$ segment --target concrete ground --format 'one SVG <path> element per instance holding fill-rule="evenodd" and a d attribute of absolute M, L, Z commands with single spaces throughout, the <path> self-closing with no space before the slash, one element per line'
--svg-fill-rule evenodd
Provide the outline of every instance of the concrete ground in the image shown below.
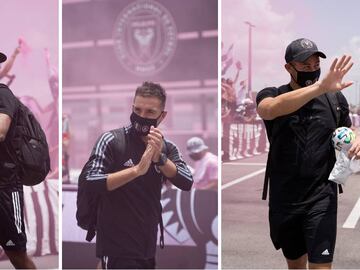
<path fill-rule="evenodd" d="M 268 213 L 267 201 L 261 200 L 265 166 L 267 154 L 222 164 L 222 268 L 273 269 L 287 268 L 286 263 L 281 251 L 276 251 L 273 246 L 269 236 Z M 360 215 L 360 175 L 352 175 L 344 188 L 344 193 L 339 195 L 338 224 L 337 240 L 333 268 L 336 269 L 360 269 L 360 223 L 359 219 Z"/>

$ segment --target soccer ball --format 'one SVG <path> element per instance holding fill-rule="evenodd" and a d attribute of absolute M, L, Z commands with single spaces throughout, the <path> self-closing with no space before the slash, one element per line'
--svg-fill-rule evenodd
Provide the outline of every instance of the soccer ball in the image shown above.
<path fill-rule="evenodd" d="M 355 139 L 355 134 L 350 128 L 344 127 L 338 127 L 333 133 L 332 138 L 332 142 L 335 149 L 341 151 L 347 151 L 351 148 L 352 144 Z"/>

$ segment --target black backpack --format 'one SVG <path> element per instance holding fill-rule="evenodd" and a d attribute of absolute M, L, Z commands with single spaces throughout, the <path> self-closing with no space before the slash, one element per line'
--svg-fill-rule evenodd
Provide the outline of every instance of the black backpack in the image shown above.
<path fill-rule="evenodd" d="M 20 100 L 16 98 L 16 102 L 18 108 L 14 116 L 14 126 L 13 133 L 10 140 L 9 153 L 12 155 L 17 168 L 17 173 L 23 185 L 30 186 L 36 185 L 44 181 L 50 170 L 50 161 L 49 150 L 45 134 L 39 123 L 33 114 Z M 4 85 L 0 85 L 0 87 L 5 87 Z"/>
<path fill-rule="evenodd" d="M 326 93 L 325 95 L 327 100 L 330 105 L 331 111 L 336 124 L 336 127 L 339 127 L 341 119 L 341 110 L 339 102 L 339 98 L 337 93 Z M 266 200 L 268 191 L 269 181 L 270 175 L 269 177 L 269 172 L 271 164 L 270 159 L 270 155 L 272 151 L 271 146 L 275 137 L 276 137 L 277 132 L 281 130 L 281 126 L 274 129 L 276 130 L 272 130 L 272 135 L 270 139 L 270 147 L 268 155 L 264 180 L 262 196 L 262 200 Z M 343 190 L 341 184 L 338 185 L 339 191 L 339 193 L 343 193 Z"/>
<path fill-rule="evenodd" d="M 77 207 L 76 217 L 78 226 L 87 231 L 86 240 L 90 242 L 94 237 L 96 233 L 96 229 L 97 213 L 98 206 L 101 195 L 94 193 L 90 193 L 87 188 L 86 175 L 89 168 L 92 164 L 92 159 L 90 159 L 84 166 L 80 175 L 78 179 Z M 118 144 L 120 148 L 119 150 L 121 154 L 118 156 L 124 157 L 126 152 L 126 145 L 125 132 L 123 128 L 121 129 L 112 130 L 111 133 L 122 142 Z"/>
<path fill-rule="evenodd" d="M 90 159 L 84 166 L 78 180 L 77 204 L 77 208 L 76 217 L 78 226 L 83 229 L 87 231 L 86 237 L 86 241 L 91 242 L 96 235 L 97 215 L 99 202 L 101 198 L 101 195 L 89 191 L 87 187 L 87 183 L 86 176 L 89 166 L 92 166 L 92 159 Z M 121 143 L 118 143 L 119 149 L 117 149 L 118 156 L 124 159 L 117 162 L 121 164 L 126 161 L 126 150 L 127 144 L 125 136 L 125 129 L 121 128 L 110 131 L 114 136 Z M 164 246 L 164 237 L 163 230 L 164 232 L 162 216 L 160 214 L 160 247 L 163 248 Z M 92 152 L 91 156 L 94 154 Z M 166 152 L 166 146 L 165 149 Z"/>

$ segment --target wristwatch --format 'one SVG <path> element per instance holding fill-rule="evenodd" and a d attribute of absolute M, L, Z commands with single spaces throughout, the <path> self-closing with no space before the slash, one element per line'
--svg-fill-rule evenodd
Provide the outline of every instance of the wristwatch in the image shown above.
<path fill-rule="evenodd" d="M 159 166 L 164 166 L 167 160 L 167 158 L 166 154 L 162 153 L 161 153 L 159 157 L 159 161 L 155 163 L 154 164 L 154 165 Z"/>

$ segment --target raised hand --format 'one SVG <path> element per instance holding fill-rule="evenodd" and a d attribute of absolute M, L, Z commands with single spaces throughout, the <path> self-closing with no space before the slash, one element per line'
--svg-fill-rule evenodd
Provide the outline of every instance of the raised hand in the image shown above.
<path fill-rule="evenodd" d="M 236 98 L 235 90 L 232 86 L 225 82 L 222 82 L 221 85 L 221 90 L 222 90 L 221 94 L 222 98 L 228 101 L 229 102 L 235 102 Z"/>
<path fill-rule="evenodd" d="M 150 145 L 148 145 L 145 150 L 139 163 L 135 166 L 137 175 L 141 176 L 142 175 L 146 174 L 149 168 L 152 161 L 153 153 L 154 155 L 154 150 L 152 146 Z"/>
<path fill-rule="evenodd" d="M 349 158 L 351 158 L 355 157 L 355 159 L 360 159 L 360 135 L 359 133 L 356 139 L 353 143 L 351 148 L 350 148 L 348 152 L 349 156 Z"/>
<path fill-rule="evenodd" d="M 159 161 L 159 158 L 162 151 L 163 143 L 163 136 L 160 130 L 151 126 L 150 133 L 147 135 L 148 139 L 148 143 L 153 149 L 153 154 L 152 161 L 156 163 L 157 162 Z"/>
<path fill-rule="evenodd" d="M 348 56 L 344 55 L 338 61 L 337 57 L 333 62 L 328 73 L 326 75 L 320 82 L 320 87 L 323 91 L 324 92 L 333 92 L 340 91 L 352 85 L 354 83 L 352 82 L 344 82 L 342 81 L 345 74 L 350 70 L 353 65 L 353 62 L 350 62 L 352 56 Z"/>

